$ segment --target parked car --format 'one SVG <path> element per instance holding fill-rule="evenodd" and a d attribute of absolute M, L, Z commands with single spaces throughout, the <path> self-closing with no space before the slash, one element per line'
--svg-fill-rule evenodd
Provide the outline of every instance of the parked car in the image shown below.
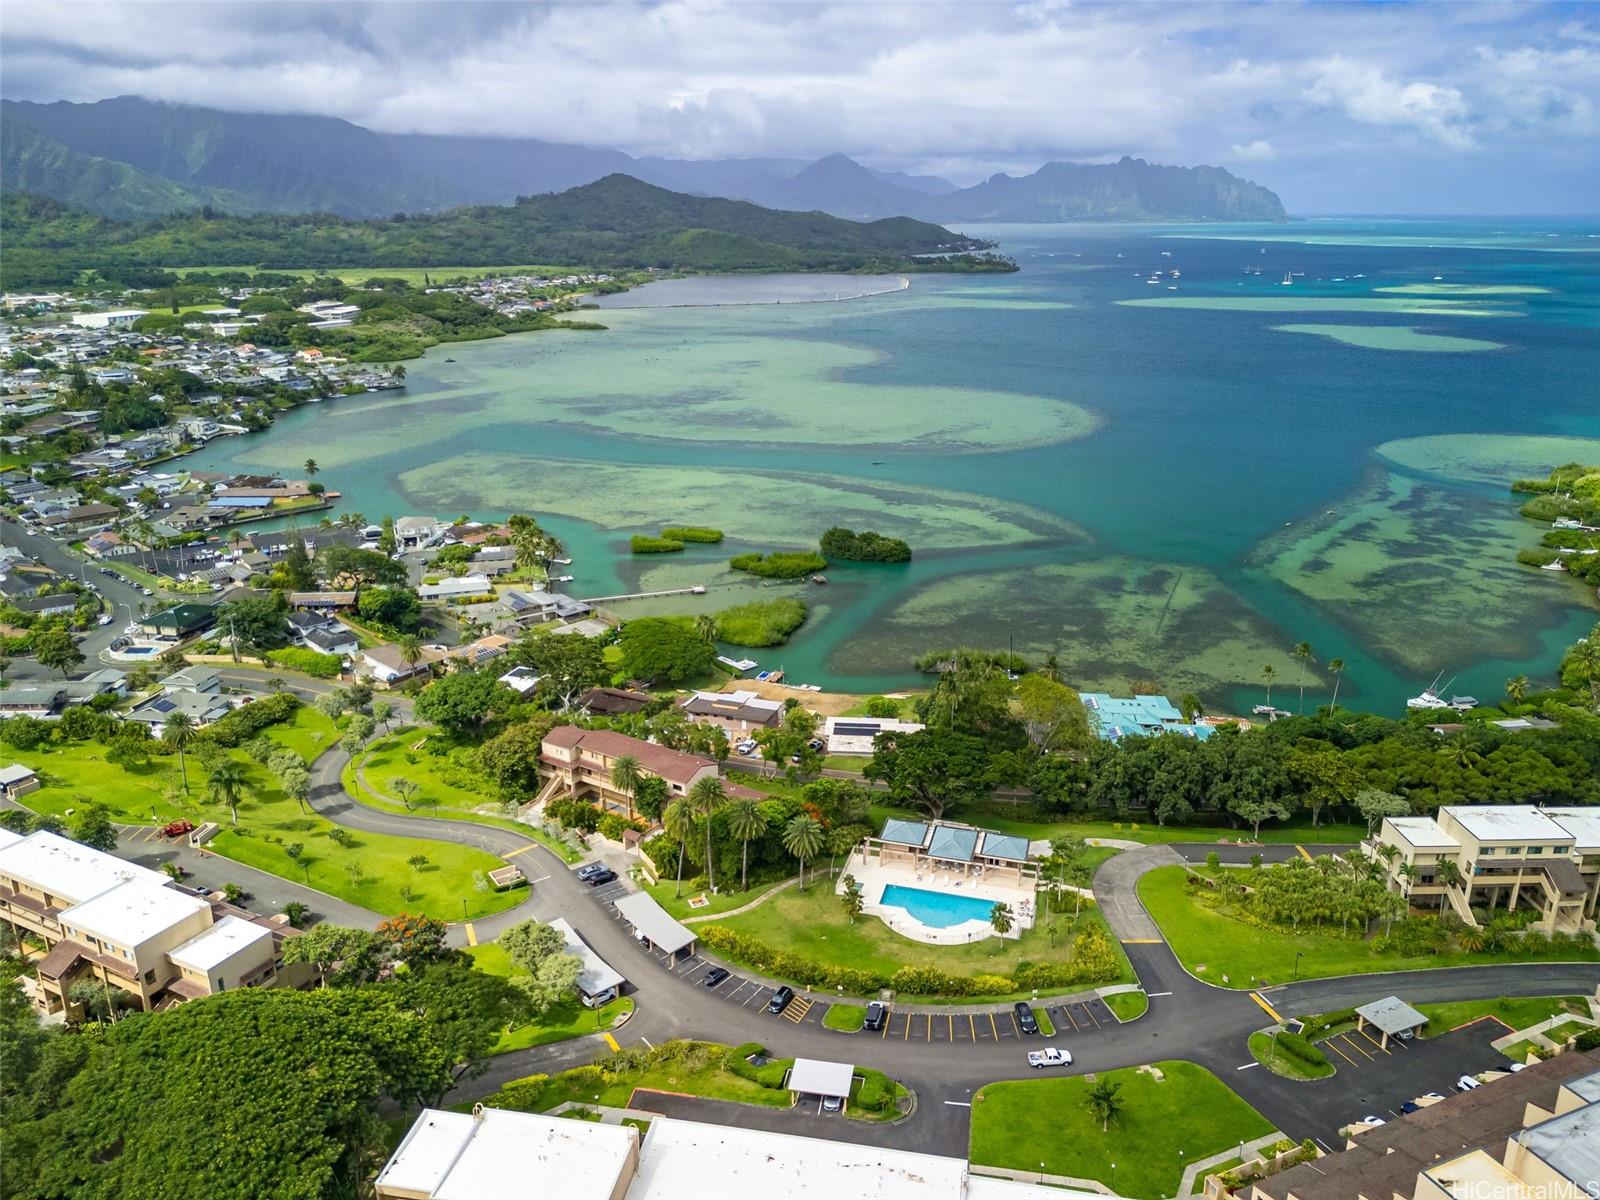
<path fill-rule="evenodd" d="M 824 747 L 824 742 L 819 739 L 810 739 L 807 744 L 809 749 L 813 751 L 821 751 Z"/>
<path fill-rule="evenodd" d="M 717 988 L 731 973 L 727 968 L 715 967 L 708 971 L 701 981 L 706 988 Z"/>
<path fill-rule="evenodd" d="M 738 743 L 735 747 L 736 752 L 740 755 L 745 756 L 751 755 L 757 748 L 757 743 L 752 739 L 747 739 Z"/>
<path fill-rule="evenodd" d="M 1399 1111 L 1403 1115 L 1407 1115 L 1421 1110 L 1421 1106 L 1414 1101 L 1408 1101 L 1401 1105 Z"/>
<path fill-rule="evenodd" d="M 181 819 L 170 822 L 161 829 L 161 836 L 169 838 L 182 837 L 193 831 L 196 827 L 192 822 L 185 819 Z"/>
<path fill-rule="evenodd" d="M 585 881 L 592 887 L 597 887 L 615 881 L 618 877 L 616 872 L 607 867 L 602 866 L 601 870 L 588 876 Z"/>
<path fill-rule="evenodd" d="M 781 1014 L 793 999 L 795 994 L 792 988 L 786 985 L 781 987 L 773 994 L 766 1011 L 770 1014 Z"/>
<path fill-rule="evenodd" d="M 1034 1014 L 1029 1004 L 1023 1001 L 1019 1001 L 1014 1006 L 1015 1019 L 1023 1035 L 1036 1035 L 1038 1031 L 1038 1025 Z"/>
<path fill-rule="evenodd" d="M 835 1096 L 825 1096 L 822 1101 L 821 1108 L 823 1112 L 832 1113 L 836 1113 L 841 1111 L 843 1106 L 843 1101 L 841 1097 Z"/>
<path fill-rule="evenodd" d="M 596 874 L 607 869 L 606 864 L 596 861 L 580 866 L 575 872 L 576 878 L 586 881 Z"/>
<path fill-rule="evenodd" d="M 611 987 L 594 996 L 582 995 L 582 1002 L 586 1008 L 597 1009 L 615 1000 L 618 994 L 616 987 Z"/>
<path fill-rule="evenodd" d="M 101 614 L 97 620 L 97 625 L 102 627 L 111 624 L 113 617 L 109 614 Z"/>
<path fill-rule="evenodd" d="M 1071 1066 L 1073 1061 L 1071 1053 L 1054 1047 L 1047 1047 L 1042 1050 L 1029 1052 L 1027 1058 L 1030 1067 L 1036 1069 L 1043 1069 L 1059 1066 Z"/>
<path fill-rule="evenodd" d="M 869 1002 L 863 1024 L 864 1029 L 875 1032 L 881 1030 L 886 1023 L 889 1013 L 888 1005 L 878 1001 Z"/>
<path fill-rule="evenodd" d="M 1358 1124 L 1369 1127 L 1375 1127 L 1384 1125 L 1386 1123 L 1384 1119 L 1373 1115 L 1368 1115 L 1360 1119 Z"/>
<path fill-rule="evenodd" d="M 1457 1080 L 1456 1085 L 1457 1089 L 1463 1092 L 1475 1089 L 1482 1086 L 1481 1082 L 1472 1075 L 1463 1075 Z"/>

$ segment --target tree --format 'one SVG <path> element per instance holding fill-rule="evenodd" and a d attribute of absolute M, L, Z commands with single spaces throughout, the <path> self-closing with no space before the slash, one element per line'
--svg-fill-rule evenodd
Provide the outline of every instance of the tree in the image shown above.
<path fill-rule="evenodd" d="M 1505 694 L 1513 704 L 1520 704 L 1528 693 L 1529 681 L 1527 675 L 1518 675 L 1506 679 Z"/>
<path fill-rule="evenodd" d="M 679 847 L 677 875 L 677 885 L 674 898 L 681 897 L 685 848 L 688 837 L 693 831 L 695 815 L 693 807 L 686 797 L 678 797 L 667 804 L 663 814 L 663 823 L 667 835 L 675 840 Z"/>
<path fill-rule="evenodd" d="M 892 800 L 913 806 L 937 820 L 951 807 L 985 798 L 988 791 L 985 776 L 987 768 L 983 743 L 974 737 L 946 729 L 931 728 L 911 733 L 890 732 L 878 735 L 875 752 L 863 773 L 865 778 L 885 782 Z"/>
<path fill-rule="evenodd" d="M 416 797 L 420 790 L 420 786 L 413 780 L 408 778 L 397 778 L 392 782 L 391 787 L 407 811 L 411 811 Z"/>
<path fill-rule="evenodd" d="M 714 867 L 712 848 L 712 820 L 728 799 L 722 781 L 714 776 L 707 776 L 696 781 L 689 790 L 688 798 L 704 827 L 706 852 L 705 863 L 709 887 L 715 892 Z"/>
<path fill-rule="evenodd" d="M 865 905 L 863 890 L 860 884 L 853 875 L 847 874 L 842 881 L 844 889 L 841 895 L 841 902 L 851 924 L 855 924 L 855 919 L 863 912 Z"/>
<path fill-rule="evenodd" d="M 1315 661 L 1313 657 L 1312 648 L 1309 642 L 1301 641 L 1296 644 L 1293 651 L 1293 655 L 1299 664 L 1299 705 L 1298 710 L 1303 716 L 1304 706 L 1304 693 L 1306 673 L 1308 666 Z"/>
<path fill-rule="evenodd" d="M 1272 704 L 1271 695 L 1272 686 L 1277 674 L 1276 668 L 1269 664 L 1265 664 L 1261 670 L 1261 675 L 1266 687 L 1266 702 L 1269 708 Z"/>
<path fill-rule="evenodd" d="M 321 923 L 300 936 L 288 939 L 283 943 L 283 961 L 289 965 L 304 963 L 316 967 L 321 987 L 339 986 L 376 980 L 381 961 L 381 945 L 372 933 L 361 929 Z"/>
<path fill-rule="evenodd" d="M 613 759 L 610 768 L 610 780 L 613 788 L 624 795 L 627 801 L 630 819 L 634 811 L 634 797 L 640 782 L 644 776 L 637 759 L 631 755 L 624 754 Z"/>
<path fill-rule="evenodd" d="M 540 1015 L 568 995 L 576 984 L 581 963 L 576 957 L 567 953 L 565 934 L 549 925 L 530 920 L 508 929 L 498 940 L 511 960 L 527 976 L 514 979 L 534 1015 Z"/>
<path fill-rule="evenodd" d="M 669 789 L 665 780 L 656 776 L 648 776 L 641 780 L 634 793 L 634 803 L 638 815 L 652 821 L 660 820 L 668 798 Z"/>
<path fill-rule="evenodd" d="M 61 671 L 63 679 L 85 661 L 85 656 L 68 631 L 64 629 L 48 629 L 32 635 L 32 646 L 35 658 L 43 668 Z"/>
<path fill-rule="evenodd" d="M 184 793 L 188 794 L 188 786 L 186 770 L 186 751 L 198 734 L 192 718 L 185 712 L 175 711 L 167 716 L 163 729 L 163 742 L 177 752 L 180 760 L 180 771 Z"/>
<path fill-rule="evenodd" d="M 1366 788 L 1357 792 L 1353 800 L 1354 806 L 1366 822 L 1369 835 L 1383 818 L 1407 815 L 1411 811 L 1408 801 L 1397 795 L 1377 789 Z"/>
<path fill-rule="evenodd" d="M 379 924 L 374 934 L 384 954 L 411 969 L 452 956 L 455 952 L 447 948 L 445 942 L 446 928 L 443 922 L 430 917 L 402 913 Z M 417 867 L 416 858 L 425 856 L 414 856 L 411 865 Z"/>
<path fill-rule="evenodd" d="M 372 716 L 375 721 L 382 724 L 387 734 L 390 720 L 395 711 L 394 702 L 386 698 L 379 697 L 374 699 L 370 707 Z"/>
<path fill-rule="evenodd" d="M 510 655 L 518 664 L 532 668 L 540 675 L 537 691 L 561 711 L 567 710 L 581 693 L 602 683 L 609 674 L 603 655 L 604 649 L 599 640 L 572 634 L 560 635 L 545 627 L 537 627 L 523 635 Z"/>
<path fill-rule="evenodd" d="M 227 629 L 235 642 L 236 648 L 242 647 L 260 655 L 287 645 L 289 637 L 285 601 L 281 595 L 247 595 L 219 607 L 219 627 Z"/>
<path fill-rule="evenodd" d="M 308 477 L 313 477 L 318 473 L 320 469 L 318 464 L 314 458 L 308 458 L 305 462 L 303 468 Z"/>
<path fill-rule="evenodd" d="M 716 632 L 716 619 L 710 615 L 702 613 L 697 616 L 694 621 L 696 632 L 707 645 L 714 645 Z"/>
<path fill-rule="evenodd" d="M 93 803 L 75 816 L 70 835 L 73 840 L 106 853 L 114 853 L 117 846 L 117 835 L 108 810 L 103 804 Z"/>
<path fill-rule="evenodd" d="M 478 769 L 494 783 L 508 800 L 519 800 L 536 792 L 539 786 L 539 757 L 543 740 L 554 726 L 555 718 L 552 714 L 544 713 L 508 727 L 479 746 L 475 756 Z"/>
<path fill-rule="evenodd" d="M 518 568 L 524 572 L 531 573 L 540 562 L 544 544 L 544 532 L 535 518 L 522 514 L 512 514 L 507 521 L 510 542 L 513 547 Z"/>
<path fill-rule="evenodd" d="M 1193 692 L 1185 692 L 1179 697 L 1178 706 L 1186 724 L 1192 724 L 1204 711 L 1203 703 L 1198 695 Z"/>
<path fill-rule="evenodd" d="M 412 866 L 414 870 L 420 873 L 423 869 L 429 865 L 429 860 L 427 856 L 419 853 L 410 856 L 407 860 L 408 865 Z"/>
<path fill-rule="evenodd" d="M 434 682 L 417 698 L 416 711 L 419 716 L 459 736 L 478 737 L 492 713 L 515 702 L 515 694 L 498 680 L 494 674 L 482 671 L 459 671 Z"/>
<path fill-rule="evenodd" d="M 1077 693 L 1064 685 L 1053 681 L 1040 674 L 1031 674 L 1024 677 L 1017 686 L 1016 693 L 1020 719 L 1029 741 L 1038 754 L 1068 749 L 1086 744 L 1091 736 L 1089 717 Z"/>
<path fill-rule="evenodd" d="M 405 564 L 392 559 L 384 552 L 330 543 L 317 552 L 317 571 L 331 586 L 363 588 L 380 585 L 395 587 L 403 586 L 408 578 Z"/>
<path fill-rule="evenodd" d="M 417 593 L 402 585 L 363 586 L 358 595 L 357 612 L 364 621 L 401 634 L 413 634 L 421 624 L 421 606 Z"/>
<path fill-rule="evenodd" d="M 783 847 L 799 861 L 801 890 L 805 889 L 805 866 L 807 861 L 814 858 L 824 845 L 824 834 L 822 824 L 809 814 L 801 813 L 792 818 L 784 828 L 782 838 Z"/>
<path fill-rule="evenodd" d="M 1263 820 L 1270 819 L 1287 820 L 1290 814 L 1288 806 L 1277 798 L 1256 796 L 1240 796 L 1229 805 L 1229 811 L 1235 816 L 1251 824 L 1253 841 L 1259 841 L 1259 827 Z"/>
<path fill-rule="evenodd" d="M 1003 936 L 1011 931 L 1014 926 L 1014 918 L 1009 905 L 1002 903 L 997 903 L 991 908 L 990 920 L 991 926 L 997 934 Z"/>
<path fill-rule="evenodd" d="M 715 658 L 715 650 L 698 636 L 691 622 L 683 618 L 643 617 L 624 623 L 618 642 L 624 671 L 630 676 L 658 684 L 679 682 L 711 671 Z"/>
<path fill-rule="evenodd" d="M 1336 657 L 1330 659 L 1327 665 L 1329 672 L 1334 676 L 1334 687 L 1329 709 L 1330 714 L 1337 710 L 1337 700 L 1345 664 L 1342 658 Z"/>
<path fill-rule="evenodd" d="M 305 591 L 313 589 L 316 584 L 316 572 L 302 536 L 296 528 L 288 531 L 288 549 L 275 566 L 283 586 L 292 591 Z"/>
<path fill-rule="evenodd" d="M 727 821 L 729 832 L 741 841 L 741 890 L 748 890 L 748 850 L 750 841 L 763 835 L 767 830 L 768 824 L 758 801 L 749 797 L 739 797 L 730 803 L 727 810 Z"/>
<path fill-rule="evenodd" d="M 283 906 L 283 914 L 287 919 L 291 927 L 298 929 L 303 927 L 306 917 L 310 915 L 310 911 L 307 905 L 299 901 L 290 901 Z"/>
<path fill-rule="evenodd" d="M 1102 1133 L 1108 1132 L 1109 1123 L 1118 1117 L 1124 1106 L 1120 1096 L 1121 1084 L 1113 1080 L 1102 1078 L 1095 1083 L 1086 1096 L 1085 1103 L 1095 1118 L 1102 1120 Z"/>
<path fill-rule="evenodd" d="M 530 974 L 536 973 L 540 963 L 553 954 L 564 952 L 566 943 L 564 934 L 550 925 L 534 920 L 526 920 L 504 931 L 497 940 L 514 964 Z"/>
<path fill-rule="evenodd" d="M 882 719 L 892 719 L 899 718 L 902 712 L 902 706 L 900 701 L 883 696 L 871 696 L 864 703 L 864 709 L 867 716 Z"/>
<path fill-rule="evenodd" d="M 237 805 L 247 783 L 247 778 L 243 765 L 233 758 L 223 757 L 211 768 L 207 777 L 207 797 L 214 802 L 226 804 L 230 808 L 232 825 L 238 826 Z"/>
<path fill-rule="evenodd" d="M 766 758 L 773 763 L 782 765 L 792 780 L 797 774 L 814 774 L 820 764 L 820 752 L 810 744 L 816 740 L 818 717 L 797 703 L 786 711 L 780 725 L 760 730 L 756 738 Z"/>
<path fill-rule="evenodd" d="M 284 769 L 279 775 L 280 786 L 285 795 L 295 801 L 303 813 L 306 811 L 310 787 L 310 772 L 305 766 L 292 766 Z"/>

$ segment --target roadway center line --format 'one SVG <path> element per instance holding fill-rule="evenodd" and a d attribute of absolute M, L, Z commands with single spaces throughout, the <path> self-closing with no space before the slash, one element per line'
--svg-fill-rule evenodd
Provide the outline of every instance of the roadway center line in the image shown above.
<path fill-rule="evenodd" d="M 950 1100 L 945 1100 L 943 1104 L 950 1106 L 966 1107 L 971 1108 L 972 1106 L 971 1102 L 965 1102 Z"/>
<path fill-rule="evenodd" d="M 1258 1062 L 1251 1062 L 1246 1064 L 1236 1067 L 1236 1071 L 1240 1071 L 1262 1065 Z"/>
<path fill-rule="evenodd" d="M 529 886 L 548 880 L 551 876 L 547 874 L 547 875 L 528 880 Z"/>
<path fill-rule="evenodd" d="M 1170 991 L 1163 991 L 1165 992 L 1151 993 L 1147 993 L 1147 998 L 1152 998 L 1170 996 L 1174 993 Z"/>

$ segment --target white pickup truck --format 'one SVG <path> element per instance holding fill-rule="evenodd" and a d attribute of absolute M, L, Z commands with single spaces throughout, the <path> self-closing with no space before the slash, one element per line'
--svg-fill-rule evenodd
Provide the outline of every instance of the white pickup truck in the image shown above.
<path fill-rule="evenodd" d="M 1041 1050 L 1029 1052 L 1027 1056 L 1029 1067 L 1036 1069 L 1042 1069 L 1059 1066 L 1070 1066 L 1073 1060 L 1070 1052 L 1053 1047 L 1047 1047 Z"/>

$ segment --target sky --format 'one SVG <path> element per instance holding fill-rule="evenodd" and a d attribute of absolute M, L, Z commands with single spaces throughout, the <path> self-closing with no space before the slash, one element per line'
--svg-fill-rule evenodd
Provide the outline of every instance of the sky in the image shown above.
<path fill-rule="evenodd" d="M 1069 3 L 1062 0 L 768 3 L 751 0 L 663 0 L 657 3 L 211 0 L 203 3 L 6 0 L 0 7 L 0 94 L 12 99 L 89 101 L 123 94 L 234 110 L 336 116 L 381 131 L 526 136 L 679 157 L 773 156 L 811 158 L 842 151 L 878 168 L 933 173 L 967 185 L 998 171 L 1024 174 L 1051 160 L 1105 161 L 1127 154 L 1172 164 L 1217 163 L 1277 191 L 1293 213 L 1595 214 L 1600 203 L 1600 3 L 1308 3 Z"/>

